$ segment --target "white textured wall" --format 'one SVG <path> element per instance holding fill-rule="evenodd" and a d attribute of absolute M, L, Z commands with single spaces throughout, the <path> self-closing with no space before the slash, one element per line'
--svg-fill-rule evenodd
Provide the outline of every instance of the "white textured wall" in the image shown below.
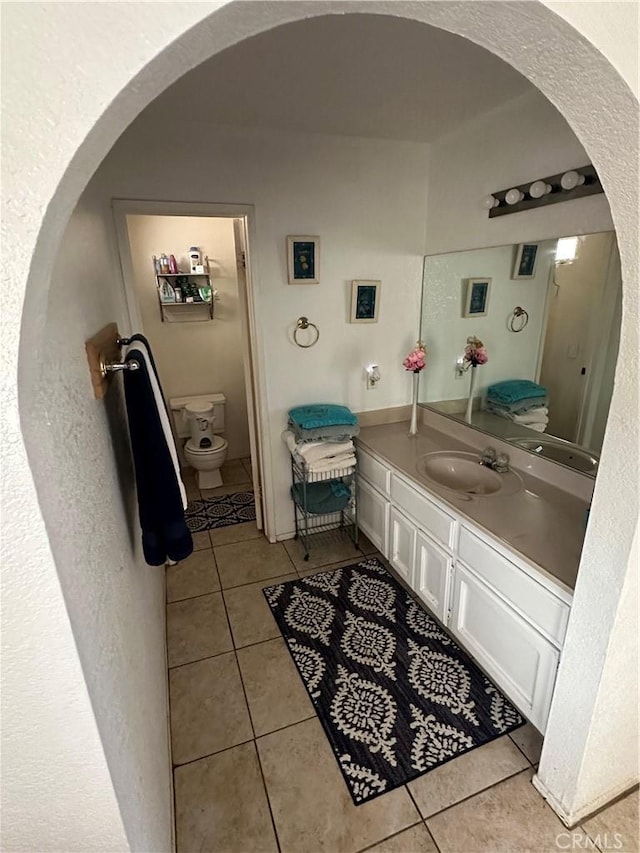
<path fill-rule="evenodd" d="M 563 117 L 540 92 L 535 91 L 521 96 L 466 124 L 456 132 L 443 137 L 432 145 L 426 240 L 427 254 L 540 240 L 613 229 L 609 206 L 605 195 L 592 196 L 573 202 L 562 203 L 490 219 L 481 202 L 490 193 L 587 164 L 590 158 Z"/>
<path fill-rule="evenodd" d="M 142 320 L 143 329 L 151 344 L 166 398 L 211 393 L 224 393 L 227 401 L 225 415 L 225 434 L 229 444 L 228 459 L 249 457 L 248 419 L 243 368 L 243 353 L 234 238 L 232 219 L 216 217 L 130 215 L 126 217 L 131 249 L 135 293 Z M 187 254 L 190 245 L 196 245 L 210 258 L 211 284 L 218 292 L 213 321 L 193 322 L 162 322 L 158 304 L 155 276 L 151 260 L 153 254 L 175 254 L 180 270 L 189 270 Z"/>
<path fill-rule="evenodd" d="M 539 246 L 535 278 L 524 280 L 511 280 L 516 247 L 512 245 L 431 256 L 425 258 L 424 271 L 421 336 L 426 342 L 428 354 L 428 367 L 420 378 L 420 400 L 426 402 L 459 399 L 468 395 L 469 374 L 457 379 L 454 367 L 456 360 L 462 353 L 468 336 L 473 335 L 483 340 L 490 360 L 476 371 L 475 393 L 480 396 L 490 384 L 503 380 L 517 378 L 535 380 L 549 273 L 554 259 L 557 240 L 542 241 Z M 463 309 L 466 298 L 467 278 L 492 277 L 487 316 L 464 318 Z M 529 322 L 521 332 L 515 334 L 508 329 L 508 320 L 516 306 L 523 306 L 529 314 Z"/>
<path fill-rule="evenodd" d="M 91 722 L 87 688 L 78 679 L 78 659 L 72 653 L 57 577 L 61 559 L 43 528 L 43 518 L 55 526 L 57 514 L 38 502 L 36 488 L 58 472 L 57 458 L 38 453 L 38 446 L 24 432 L 37 397 L 34 392 L 52 264 L 70 213 L 92 172 L 128 123 L 149 101 L 188 68 L 237 40 L 284 21 L 328 11 L 368 11 L 411 16 L 464 35 L 494 51 L 536 83 L 565 114 L 598 168 L 608 194 L 621 249 L 625 296 L 621 351 L 607 436 L 560 677 L 541 769 L 568 809 L 577 808 L 577 781 L 603 668 L 625 649 L 607 644 L 619 602 L 637 516 L 637 484 L 618 447 L 637 447 L 636 399 L 638 298 L 637 209 L 629 184 L 637 185 L 637 105 L 607 59 L 628 74 L 638 47 L 634 32 L 628 25 L 627 4 L 573 3 L 570 17 L 578 33 L 540 3 L 382 3 L 229 4 L 211 16 L 218 3 L 144 4 L 4 4 L 3 9 L 3 190 L 6 200 L 2 224 L 6 244 L 21 248 L 5 257 L 3 450 L 9 487 L 2 520 L 11 524 L 3 541 L 5 563 L 17 568 L 3 574 L 3 843 L 7 849 L 51 850 L 103 844 L 119 850 L 118 819 L 110 807 L 113 796 Z M 605 756 L 596 757 L 597 777 L 581 796 L 582 803 L 609 786 L 627 746 L 615 731 Z M 125 815 L 132 846 L 142 849 L 155 833 L 146 811 Z M 611 19 L 624 21 L 623 38 L 602 37 Z M 81 783 L 80 767 L 94 767 L 93 785 Z M 65 330 L 77 350 L 82 350 L 82 330 Z M 53 655 L 50 635 L 60 639 L 61 658 Z M 17 406 L 19 344 L 20 364 L 21 423 Z M 75 464 L 82 471 L 91 465 L 80 453 Z M 598 630 L 594 630 L 593 601 L 598 601 Z M 24 326 L 21 322 L 25 292 L 29 301 Z M 584 699 L 577 710 L 572 701 L 576 694 Z M 522 44 L 536 44 L 536 50 L 522 51 Z"/>
<path fill-rule="evenodd" d="M 273 477 L 276 537 L 292 534 L 294 527 L 290 495 L 290 465 L 281 435 L 290 406 L 327 400 L 349 405 L 355 412 L 410 403 L 410 380 L 400 363 L 418 334 L 421 275 L 427 192 L 428 146 L 424 144 L 201 125 L 160 126 L 156 113 L 142 117 L 125 132 L 98 171 L 95 182 L 104 198 L 205 200 L 255 205 L 255 244 L 251 246 L 259 340 L 258 357 L 265 375 L 268 416 L 266 446 Z M 285 238 L 290 234 L 316 234 L 321 236 L 320 285 L 288 285 Z M 381 298 L 378 324 L 349 324 L 348 320 L 352 279 L 381 279 Z M 300 315 L 305 315 L 321 329 L 319 343 L 308 350 L 293 345 L 292 331 Z M 374 392 L 365 390 L 364 365 L 377 362 L 383 379 Z"/>

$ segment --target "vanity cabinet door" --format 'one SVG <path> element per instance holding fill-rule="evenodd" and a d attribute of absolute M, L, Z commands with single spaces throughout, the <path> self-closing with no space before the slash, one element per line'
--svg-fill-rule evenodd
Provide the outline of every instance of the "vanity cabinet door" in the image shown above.
<path fill-rule="evenodd" d="M 414 586 L 413 580 L 415 553 L 415 544 L 417 532 L 416 526 L 393 507 L 390 511 L 389 542 L 389 561 L 404 580 L 412 587 Z"/>
<path fill-rule="evenodd" d="M 358 527 L 364 532 L 371 542 L 384 556 L 388 559 L 388 538 L 389 504 L 388 500 L 364 480 L 359 477 L 358 484 L 357 507 Z"/>
<path fill-rule="evenodd" d="M 521 711 L 541 732 L 545 731 L 560 653 L 523 618 L 469 570 L 459 563 L 455 567 L 453 602 L 449 627 L 470 653 Z"/>
<path fill-rule="evenodd" d="M 447 624 L 448 617 L 449 581 L 452 570 L 452 560 L 443 549 L 439 547 L 425 535 L 418 531 L 416 536 L 415 563 L 413 582 L 412 587 L 429 609 L 443 624 Z"/>

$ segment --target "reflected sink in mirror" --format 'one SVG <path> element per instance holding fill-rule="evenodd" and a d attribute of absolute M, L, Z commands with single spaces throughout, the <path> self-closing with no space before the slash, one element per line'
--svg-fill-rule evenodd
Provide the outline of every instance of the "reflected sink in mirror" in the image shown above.
<path fill-rule="evenodd" d="M 438 451 L 423 455 L 417 460 L 417 472 L 428 481 L 455 492 L 471 497 L 486 497 L 494 495 L 512 494 L 522 488 L 522 483 L 518 475 L 512 471 L 502 474 L 480 464 L 479 458 L 476 454 L 464 452 Z"/>
<path fill-rule="evenodd" d="M 587 474 L 596 475 L 599 459 L 596 454 L 570 443 L 558 439 L 543 437 L 537 438 L 513 437 L 509 439 L 513 444 L 535 453 L 540 456 L 570 467 Z"/>

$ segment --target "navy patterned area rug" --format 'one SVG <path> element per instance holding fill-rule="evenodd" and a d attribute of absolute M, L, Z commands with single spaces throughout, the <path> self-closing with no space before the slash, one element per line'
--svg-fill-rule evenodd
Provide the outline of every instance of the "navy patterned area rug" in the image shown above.
<path fill-rule="evenodd" d="M 404 784 L 438 766 L 521 726 L 525 720 L 468 656 L 408 592 L 399 585 L 376 558 L 369 558 L 357 564 L 264 588 L 264 593 L 325 731 L 356 806 Z"/>
<path fill-rule="evenodd" d="M 256 520 L 254 495 L 254 491 L 245 491 L 189 502 L 185 515 L 188 528 L 193 533 Z"/>

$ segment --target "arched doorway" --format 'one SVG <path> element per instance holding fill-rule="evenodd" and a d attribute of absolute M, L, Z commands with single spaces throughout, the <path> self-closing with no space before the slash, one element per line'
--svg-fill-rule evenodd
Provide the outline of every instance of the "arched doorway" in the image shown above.
<path fill-rule="evenodd" d="M 601 601 L 603 615 L 613 621 L 633 533 L 635 489 L 614 446 L 628 435 L 628 400 L 632 400 L 636 366 L 633 327 L 638 315 L 629 282 L 636 282 L 637 260 L 635 256 L 633 207 L 624 188 L 634 170 L 634 103 L 625 85 L 600 53 L 542 4 L 528 4 L 525 9 L 489 3 L 473 9 L 467 4 L 426 4 L 418 9 L 397 4 L 374 4 L 375 12 L 403 15 L 443 28 L 470 39 L 503 57 L 542 90 L 564 113 L 589 152 L 605 183 L 618 230 L 627 295 L 616 390 L 614 394 L 600 480 L 583 559 L 581 617 L 577 599 L 573 629 L 577 641 L 589 635 L 591 594 L 600 587 L 605 573 L 607 601 Z M 130 68 L 129 78 L 144 66 L 131 87 L 126 73 L 113 85 L 111 106 L 103 112 L 89 112 L 78 136 L 51 171 L 52 183 L 47 194 L 34 202 L 33 219 L 26 223 L 23 246 L 29 247 L 30 277 L 25 291 L 23 270 L 16 269 L 15 297 L 19 303 L 24 291 L 29 304 L 45 304 L 49 274 L 68 215 L 97 166 L 128 122 L 159 92 L 186 70 L 229 44 L 277 24 L 328 11 L 324 4 L 313 5 L 291 3 L 262 12 L 255 7 L 230 5 L 189 23 L 206 25 L 205 30 L 190 29 L 165 48 L 141 58 L 139 66 Z M 50 460 L 39 457 L 32 416 L 39 413 L 39 402 L 32 394 L 40 355 L 36 347 L 45 323 L 44 312 L 26 311 L 22 319 L 20 370 L 22 430 L 36 489 L 51 472 Z M 593 660 L 603 659 L 609 631 L 593 637 Z M 573 738 L 575 754 L 581 753 L 592 704 L 586 703 L 581 735 Z M 24 458 L 17 452 L 14 471 L 29 482 L 31 474 Z M 619 532 L 613 547 L 607 545 L 606 531 L 614 521 Z M 38 512 L 34 489 L 24 496 L 24 507 Z M 548 48 L 537 54 L 522 51 L 522 44 L 545 44 Z M 575 673 L 567 661 L 565 691 L 570 694 Z M 44 502 L 41 514 L 50 525 L 57 521 Z M 349 5 L 343 11 L 355 13 L 369 8 L 367 4 Z M 557 740 L 571 740 L 558 720 Z M 617 126 L 616 149 L 611 149 L 611 126 Z M 48 208 L 41 225 L 37 207 Z M 571 724 L 575 732 L 581 729 L 574 719 Z M 115 49 L 109 62 L 116 63 Z M 596 84 L 594 69 L 600 70 Z"/>

